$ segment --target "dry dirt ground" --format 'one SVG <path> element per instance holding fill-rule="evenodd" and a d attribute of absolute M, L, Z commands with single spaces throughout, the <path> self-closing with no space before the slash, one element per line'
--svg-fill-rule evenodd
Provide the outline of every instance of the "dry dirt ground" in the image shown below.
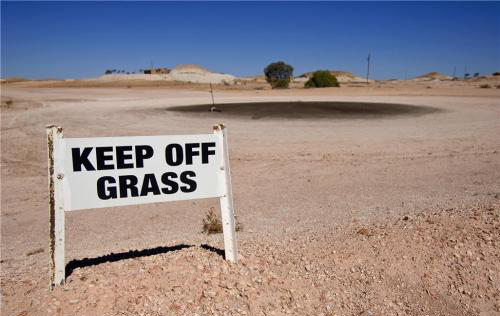
<path fill-rule="evenodd" d="M 40 87 L 39 83 L 2 84 L 1 145 L 1 315 L 465 315 L 500 315 L 500 110 L 500 90 L 468 86 L 390 85 L 303 90 L 229 90 L 219 86 L 214 93 L 221 112 L 209 112 L 211 98 L 205 86 L 117 87 Z M 218 208 L 218 200 L 212 199 L 71 212 L 66 217 L 67 285 L 49 292 L 46 124 L 61 124 L 67 137 L 211 133 L 211 126 L 221 122 L 228 126 L 233 186 L 237 218 L 244 228 L 238 235 L 241 263 L 231 265 L 222 259 L 222 236 L 201 234 L 202 218 L 211 207 Z"/>

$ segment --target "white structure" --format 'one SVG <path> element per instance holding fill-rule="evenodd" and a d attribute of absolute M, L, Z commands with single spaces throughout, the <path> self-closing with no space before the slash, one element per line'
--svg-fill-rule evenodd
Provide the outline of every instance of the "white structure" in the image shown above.
<path fill-rule="evenodd" d="M 49 162 L 48 168 L 49 173 L 50 251 L 51 288 L 65 282 L 64 225 L 65 212 L 86 209 L 215 197 L 220 198 L 226 260 L 237 262 L 237 254 L 234 216 L 226 128 L 222 125 L 214 126 L 214 134 L 132 137 L 75 138 L 64 139 L 62 127 L 47 126 Z"/>

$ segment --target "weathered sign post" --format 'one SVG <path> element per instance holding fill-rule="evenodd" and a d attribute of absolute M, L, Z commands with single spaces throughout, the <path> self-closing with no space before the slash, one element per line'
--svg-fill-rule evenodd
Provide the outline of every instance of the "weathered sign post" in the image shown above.
<path fill-rule="evenodd" d="M 48 152 L 50 234 L 49 238 L 50 254 L 50 287 L 65 284 L 65 227 L 64 222 L 65 212 L 76 210 L 182 200 L 219 197 L 224 238 L 225 259 L 233 262 L 237 262 L 237 252 L 233 203 L 226 129 L 223 125 L 214 126 L 214 134 L 186 135 L 86 138 L 64 138 L 62 127 L 47 126 Z"/>

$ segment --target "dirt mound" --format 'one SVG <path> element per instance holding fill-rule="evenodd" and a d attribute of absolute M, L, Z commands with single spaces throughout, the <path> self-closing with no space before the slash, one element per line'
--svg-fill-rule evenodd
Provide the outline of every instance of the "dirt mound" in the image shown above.
<path fill-rule="evenodd" d="M 498 263 L 498 244 L 500 240 L 500 205 L 430 211 L 416 215 L 404 216 L 369 225 L 358 223 L 325 232 L 308 232 L 281 238 L 247 239 L 240 244 L 241 260 L 237 265 L 223 261 L 221 244 L 197 246 L 181 245 L 122 254 L 121 260 L 113 261 L 112 256 L 81 262 L 68 278 L 66 285 L 51 292 L 47 290 L 45 273 L 33 275 L 20 274 L 12 279 L 2 276 L 3 314 L 22 315 L 63 314 L 70 315 L 164 315 L 213 315 L 280 315 L 284 314 L 307 315 L 492 315 L 500 311 L 500 305 L 497 301 L 500 270 Z M 30 300 L 20 293 L 29 293 Z"/>
<path fill-rule="evenodd" d="M 351 72 L 338 70 L 330 70 L 329 72 L 333 75 L 337 77 L 344 77 L 353 79 L 357 78 Z M 311 78 L 314 72 L 312 70 L 311 72 L 307 72 L 300 76 L 300 77 L 304 77 Z"/>
<path fill-rule="evenodd" d="M 351 72 L 337 70 L 333 70 L 329 72 L 336 77 L 344 77 L 352 79 L 356 79 L 356 75 L 355 77 Z"/>
<path fill-rule="evenodd" d="M 178 74 L 207 74 L 211 72 L 207 69 L 201 66 L 194 64 L 179 64 L 174 67 L 171 71 L 171 73 Z"/>
<path fill-rule="evenodd" d="M 237 78 L 233 75 L 210 72 L 209 70 L 200 66 L 191 64 L 183 64 L 175 66 L 168 74 L 115 74 L 103 75 L 96 80 L 105 81 L 128 81 L 135 80 L 158 81 L 174 81 L 192 83 L 202 83 L 225 84 L 232 84 Z M 92 81 L 97 79 L 88 79 Z"/>
<path fill-rule="evenodd" d="M 266 77 L 263 75 L 259 75 L 257 76 L 240 77 L 239 79 L 242 81 L 246 81 L 258 83 L 267 83 Z"/>
<path fill-rule="evenodd" d="M 0 81 L 3 83 L 13 83 L 27 81 L 29 80 L 22 77 L 7 77 L 5 78 L 1 78 Z"/>
<path fill-rule="evenodd" d="M 438 72 L 430 72 L 428 73 L 417 77 L 414 79 L 432 80 L 449 80 L 453 79 L 452 77 L 444 75 Z"/>
<path fill-rule="evenodd" d="M 330 70 L 329 72 L 336 77 L 338 81 L 342 83 L 353 82 L 366 82 L 366 78 L 364 78 L 356 76 L 350 72 L 346 71 L 336 70 Z M 307 72 L 295 79 L 300 79 L 297 81 L 306 81 L 302 78 L 307 78 L 305 79 L 311 78 L 314 72 Z"/>

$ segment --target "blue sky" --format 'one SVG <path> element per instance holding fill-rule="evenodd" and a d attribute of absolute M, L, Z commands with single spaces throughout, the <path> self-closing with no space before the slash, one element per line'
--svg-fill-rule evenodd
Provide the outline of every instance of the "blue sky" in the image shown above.
<path fill-rule="evenodd" d="M 463 75 L 465 65 L 469 72 L 491 73 L 500 70 L 500 3 L 488 2 L 308 2 L 187 2 L 181 3 L 161 2 L 1 2 L 1 77 L 20 76 L 31 78 L 80 78 L 100 75 L 108 68 L 135 71 L 151 65 L 170 67 L 180 63 L 197 63 L 215 71 L 240 75 L 262 74 L 263 68 L 270 62 L 283 60 L 295 67 L 295 75 L 318 69 L 333 69 L 348 70 L 360 75 L 366 74 L 366 59 L 368 52 L 372 52 L 372 75 L 377 79 L 413 77 L 430 71 L 437 71 L 451 75 L 455 66 L 459 75 Z"/>

